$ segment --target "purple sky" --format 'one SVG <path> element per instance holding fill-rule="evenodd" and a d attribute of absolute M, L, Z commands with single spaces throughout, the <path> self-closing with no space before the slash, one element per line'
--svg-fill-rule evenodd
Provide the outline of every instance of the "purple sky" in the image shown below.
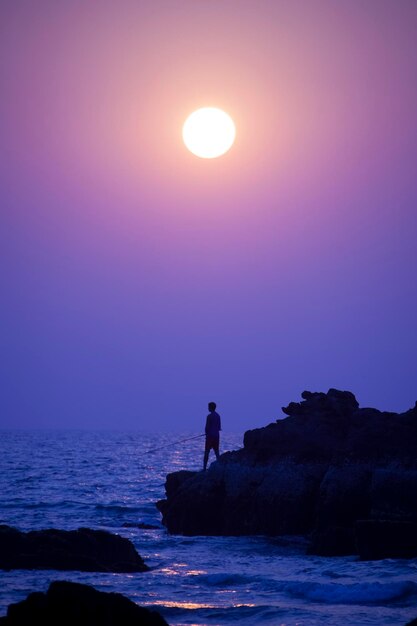
<path fill-rule="evenodd" d="M 281 415 L 280 406 L 297 399 L 303 389 L 327 391 L 330 386 L 354 391 L 361 405 L 396 411 L 409 409 L 417 398 L 417 6 L 416 0 L 305 0 L 166 1 L 2 0 L 0 7 L 0 132 L 1 392 L 0 427 L 98 427 L 203 431 L 207 401 L 216 400 L 226 430 L 241 431 L 267 423 Z M 189 153 L 181 141 L 181 127 L 188 113 L 201 106 L 219 106 L 235 119 L 238 139 L 228 154 L 216 160 L 201 160 Z"/>

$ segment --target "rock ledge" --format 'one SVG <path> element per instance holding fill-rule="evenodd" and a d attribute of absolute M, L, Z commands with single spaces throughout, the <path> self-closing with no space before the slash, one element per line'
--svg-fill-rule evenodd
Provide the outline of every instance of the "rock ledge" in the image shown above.
<path fill-rule="evenodd" d="M 23 601 L 9 606 L 7 616 L 0 618 L 0 626 L 26 626 L 30 624 L 39 624 L 43 626 L 54 626 L 58 624 L 65 626 L 127 626 L 168 626 L 166 621 L 158 613 L 139 606 L 121 594 L 101 592 L 88 585 L 63 581 L 52 582 L 46 594 L 39 592 L 32 593 Z"/>
<path fill-rule="evenodd" d="M 40 569 L 73 570 L 93 572 L 143 572 L 149 569 L 132 544 L 128 539 L 104 531 L 85 528 L 69 531 L 49 529 L 25 533 L 6 525 L 0 525 L 0 569 L 8 570 L 15 569 Z"/>
<path fill-rule="evenodd" d="M 403 530 L 409 537 L 417 518 L 417 407 L 401 414 L 383 412 L 370 408 L 361 408 L 352 392 L 331 389 L 326 393 L 304 391 L 301 402 L 292 402 L 282 410 L 288 416 L 262 428 L 245 432 L 243 449 L 225 454 L 205 472 L 176 472 L 166 477 L 166 499 L 156 503 L 169 533 L 188 535 L 307 535 L 311 537 L 311 553 L 326 555 L 360 554 L 364 558 L 382 558 L 386 556 L 417 556 L 416 542 L 411 542 L 407 551 L 401 538 Z M 365 537 L 369 534 L 370 524 L 382 521 L 370 550 Z M 390 542 L 384 548 L 388 536 Z"/>

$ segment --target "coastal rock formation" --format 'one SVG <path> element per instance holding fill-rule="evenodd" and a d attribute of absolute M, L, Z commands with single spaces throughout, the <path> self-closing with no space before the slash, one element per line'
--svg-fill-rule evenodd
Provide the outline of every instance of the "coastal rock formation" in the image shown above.
<path fill-rule="evenodd" d="M 43 626 L 69 625 L 88 626 L 168 626 L 166 622 L 158 613 L 139 606 L 121 594 L 101 592 L 88 585 L 62 581 L 52 582 L 46 593 L 34 592 L 21 602 L 9 606 L 7 616 L 0 618 L 0 626 L 26 626 L 30 624 L 39 624 Z"/>
<path fill-rule="evenodd" d="M 303 402 L 290 404 L 282 410 L 288 416 L 262 428 L 245 432 L 243 449 L 225 454 L 205 472 L 177 472 L 167 476 L 166 487 L 167 499 L 156 503 L 163 516 L 163 523 L 170 533 L 189 535 L 257 535 L 307 534 L 311 536 L 311 552 L 322 555 L 360 554 L 364 558 L 381 558 L 385 556 L 415 556 L 415 548 L 411 545 L 407 553 L 401 540 L 401 523 L 416 524 L 417 517 L 417 407 L 401 414 L 383 412 L 369 408 L 360 408 L 352 392 L 331 389 L 326 393 L 302 392 Z M 384 548 L 384 532 L 376 533 L 372 552 L 366 549 L 365 532 L 368 527 L 357 525 L 362 520 L 396 522 L 395 527 L 389 525 L 390 547 Z M 395 528 L 398 528 L 398 547 L 395 546 Z M 381 545 L 375 545 L 379 535 Z"/>
<path fill-rule="evenodd" d="M 363 520 L 356 523 L 356 534 L 359 554 L 365 559 L 370 560 L 385 558 L 406 558 L 417 557 L 417 523 L 388 520 Z"/>
<path fill-rule="evenodd" d="M 132 544 L 128 539 L 104 531 L 82 528 L 72 531 L 50 529 L 23 533 L 14 528 L 4 525 L 0 525 L 0 569 L 8 570 L 15 569 L 42 569 L 73 570 L 95 572 L 143 572 L 149 569 Z"/>

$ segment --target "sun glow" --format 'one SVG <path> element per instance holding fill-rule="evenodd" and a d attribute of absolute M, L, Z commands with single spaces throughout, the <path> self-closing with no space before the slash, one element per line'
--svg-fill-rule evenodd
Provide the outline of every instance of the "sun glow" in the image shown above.
<path fill-rule="evenodd" d="M 197 110 L 190 114 L 183 126 L 182 134 L 184 143 L 188 150 L 198 157 L 208 159 L 219 157 L 224 154 L 230 149 L 234 142 L 236 134 L 235 124 L 229 115 L 220 109 L 212 107 L 206 107 Z"/>

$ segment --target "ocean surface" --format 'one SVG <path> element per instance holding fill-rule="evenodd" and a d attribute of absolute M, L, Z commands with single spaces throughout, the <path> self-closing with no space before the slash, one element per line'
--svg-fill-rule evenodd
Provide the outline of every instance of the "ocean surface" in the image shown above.
<path fill-rule="evenodd" d="M 176 444 L 178 440 L 193 437 L 194 433 L 153 435 L 133 432 L 39 431 L 0 431 L 0 522 L 25 530 L 48 528 L 75 529 L 81 526 L 107 530 L 129 538 L 151 569 L 149 573 L 129 574 L 99 574 L 47 571 L 0 571 L 0 616 L 5 614 L 9 604 L 25 598 L 32 591 L 45 591 L 52 580 L 69 580 L 91 584 L 99 590 L 121 592 L 141 605 L 158 610 L 171 626 L 235 625 L 302 626 L 312 625 L 381 626 L 403 625 L 417 615 L 417 560 L 386 560 L 374 562 L 360 562 L 355 558 L 326 558 L 304 555 L 305 543 L 302 539 L 254 537 L 236 538 L 169 536 L 162 526 L 155 502 L 164 497 L 165 474 L 180 469 L 201 469 L 203 457 L 203 437 Z M 222 452 L 242 446 L 242 435 L 226 435 L 222 439 Z M 137 528 L 142 522 L 158 527 L 149 531 Z"/>

